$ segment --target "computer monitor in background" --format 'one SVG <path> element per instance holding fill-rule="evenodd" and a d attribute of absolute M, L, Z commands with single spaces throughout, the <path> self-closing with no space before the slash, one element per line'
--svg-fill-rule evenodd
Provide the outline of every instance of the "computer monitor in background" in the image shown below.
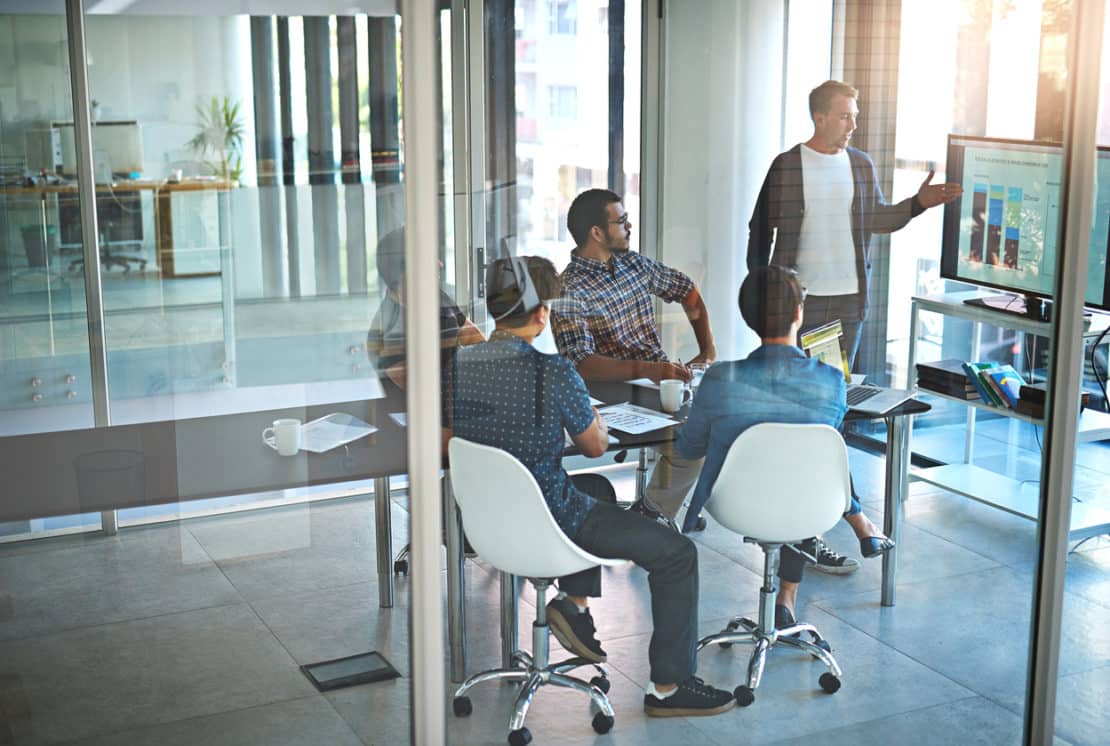
<path fill-rule="evenodd" d="M 111 174 L 143 173 L 143 154 L 141 129 L 137 121 L 96 122 L 92 129 L 94 157 L 94 167 L 97 161 L 108 164 Z M 58 128 L 61 136 L 62 152 L 62 174 L 68 176 L 75 176 L 77 171 L 74 140 L 73 122 L 56 122 L 52 125 Z M 99 173 L 96 180 L 101 181 Z"/>
<path fill-rule="evenodd" d="M 1046 319 L 1043 300 L 1052 298 L 1059 235 L 1062 162 L 1062 149 L 1060 144 L 949 135 L 946 179 L 963 184 L 963 197 L 945 206 L 940 273 L 945 278 L 1000 289 L 1017 295 L 983 299 L 979 302 L 999 309 Z M 1107 248 L 1110 235 L 1110 149 L 1100 148 L 1097 155 L 1097 194 L 1090 240 L 1085 305 L 1110 311 L 1110 288 L 1107 273 Z"/>

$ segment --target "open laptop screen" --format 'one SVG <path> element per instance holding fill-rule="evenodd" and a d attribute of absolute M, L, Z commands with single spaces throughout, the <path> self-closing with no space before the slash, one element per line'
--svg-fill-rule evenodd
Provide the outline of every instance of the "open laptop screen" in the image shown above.
<path fill-rule="evenodd" d="M 843 328 L 840 320 L 837 319 L 801 335 L 800 340 L 803 351 L 808 356 L 842 371 L 846 382 L 851 384 L 851 376 L 847 357 L 843 345 Z"/>

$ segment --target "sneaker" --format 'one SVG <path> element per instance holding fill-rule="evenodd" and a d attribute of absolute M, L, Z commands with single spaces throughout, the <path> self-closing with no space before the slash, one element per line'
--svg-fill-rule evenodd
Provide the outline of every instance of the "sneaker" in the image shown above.
<path fill-rule="evenodd" d="M 645 499 L 641 498 L 632 503 L 627 510 L 636 512 L 669 528 L 681 534 L 681 532 L 676 522 L 648 504 Z"/>
<path fill-rule="evenodd" d="M 660 699 L 651 694 L 644 694 L 644 711 L 649 717 L 690 717 L 715 715 L 733 708 L 737 702 L 732 692 L 715 688 L 704 683 L 702 679 L 692 676 L 678 684 L 677 691 L 665 698 Z"/>
<path fill-rule="evenodd" d="M 595 637 L 596 629 L 589 610 L 582 612 L 573 602 L 566 598 L 557 598 L 547 604 L 547 621 L 553 635 L 566 650 L 579 657 L 594 663 L 603 663 L 607 661 L 607 655 Z"/>
<path fill-rule="evenodd" d="M 807 566 L 824 573 L 835 575 L 844 575 L 854 573 L 859 569 L 860 565 L 858 560 L 844 556 L 828 548 L 824 541 L 818 538 L 814 538 L 793 546 L 805 557 Z"/>

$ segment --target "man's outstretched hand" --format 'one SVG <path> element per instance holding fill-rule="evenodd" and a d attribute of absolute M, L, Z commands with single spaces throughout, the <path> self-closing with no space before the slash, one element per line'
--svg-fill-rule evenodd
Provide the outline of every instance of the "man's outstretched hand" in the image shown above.
<path fill-rule="evenodd" d="M 917 194 L 918 199 L 923 208 L 928 209 L 938 205 L 948 203 L 959 197 L 962 193 L 962 185 L 954 183 L 930 184 L 936 171 L 930 170 L 928 175 L 922 183 Z"/>

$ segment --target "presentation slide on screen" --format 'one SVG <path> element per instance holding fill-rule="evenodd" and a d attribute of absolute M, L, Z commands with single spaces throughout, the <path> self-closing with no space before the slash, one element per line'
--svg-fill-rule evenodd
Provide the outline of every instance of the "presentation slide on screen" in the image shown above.
<path fill-rule="evenodd" d="M 1013 289 L 1052 295 L 1059 227 L 1062 160 L 1060 152 L 967 146 L 964 155 L 960 224 L 958 274 L 972 282 L 979 281 Z M 1094 211 L 1090 236 L 1085 301 L 1090 304 L 1102 305 L 1107 271 L 1107 248 L 1110 235 L 1110 153 L 1100 152 L 1097 163 Z"/>
<path fill-rule="evenodd" d="M 1061 162 L 1060 153 L 970 147 L 965 148 L 958 271 L 961 277 L 1022 290 L 1051 294 L 1055 261 L 1055 245 L 1058 233 Z"/>

